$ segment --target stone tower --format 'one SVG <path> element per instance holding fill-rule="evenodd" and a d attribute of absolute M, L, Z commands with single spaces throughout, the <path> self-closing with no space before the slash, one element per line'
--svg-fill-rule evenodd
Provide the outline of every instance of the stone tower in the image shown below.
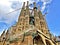
<path fill-rule="evenodd" d="M 25 2 L 24 2 L 21 10 L 20 15 L 18 19 L 18 21 L 16 25 L 11 27 L 9 31 L 7 31 L 5 35 L 6 37 L 5 43 L 6 42 L 5 44 L 8 45 L 56 45 L 55 39 L 54 41 L 53 38 L 51 40 L 51 36 L 49 30 L 47 26 L 46 21 L 43 15 L 42 14 L 42 13 L 39 6 L 37 7 L 35 2 L 33 3 L 34 5 L 33 10 L 32 8 L 33 14 L 31 14 L 29 7 L 29 3 L 27 0 L 27 4 L 25 7 Z M 9 33 L 8 34 L 8 32 L 9 32 Z"/>

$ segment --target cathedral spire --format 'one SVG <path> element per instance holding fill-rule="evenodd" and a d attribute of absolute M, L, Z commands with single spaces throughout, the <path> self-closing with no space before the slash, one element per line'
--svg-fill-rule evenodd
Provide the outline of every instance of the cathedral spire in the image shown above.
<path fill-rule="evenodd" d="M 25 14 L 25 3 L 24 1 L 20 14 L 18 20 L 16 32 L 22 31 L 24 28 L 24 24 L 25 16 L 24 18 Z"/>
<path fill-rule="evenodd" d="M 48 29 L 46 24 L 45 21 L 46 23 L 44 16 L 43 16 L 41 11 L 39 6 L 38 8 L 35 1 L 34 4 L 34 6 L 32 10 L 33 10 L 33 14 L 31 15 L 30 11 L 31 11 L 29 8 L 29 2 L 27 1 L 26 7 L 25 5 L 25 1 L 23 4 L 19 17 L 17 24 L 13 26 L 9 29 L 5 31 L 4 30 L 0 38 L 0 45 L 55 45 L 55 40 L 51 40 L 55 37 L 49 38 L 51 35 L 52 34 L 49 35 Z M 33 16 L 32 17 L 32 15 L 33 15 Z"/>
<path fill-rule="evenodd" d="M 25 6 L 25 3 L 24 1 L 22 9 L 23 8 L 24 10 Z"/>
<path fill-rule="evenodd" d="M 1 35 L 1 37 L 4 36 L 5 32 L 5 29 Z"/>
<path fill-rule="evenodd" d="M 39 17 L 40 19 L 44 19 L 44 18 L 40 9 L 40 6 L 38 6 L 38 11 Z"/>
<path fill-rule="evenodd" d="M 36 4 L 36 2 L 32 3 L 34 4 L 34 9 L 33 7 L 34 13 L 34 20 L 36 28 L 40 29 L 40 21 L 37 9 Z"/>
<path fill-rule="evenodd" d="M 22 16 L 24 16 L 25 4 L 25 3 L 24 1 L 20 14 Z"/>
<path fill-rule="evenodd" d="M 25 12 L 25 29 L 29 28 L 29 18 L 30 14 L 29 7 L 29 1 L 27 1 L 27 4 Z"/>
<path fill-rule="evenodd" d="M 29 1 L 27 1 L 27 7 L 29 5 Z"/>
<path fill-rule="evenodd" d="M 26 11 L 26 15 L 29 15 L 30 14 L 29 9 L 29 1 L 27 1 Z"/>
<path fill-rule="evenodd" d="M 48 29 L 46 21 L 43 15 L 42 14 L 41 9 L 40 11 L 40 6 L 38 6 L 38 12 L 40 20 L 40 24 L 42 32 L 47 35 L 49 36 L 49 31 L 48 30 L 50 29 Z"/>
<path fill-rule="evenodd" d="M 24 17 L 25 10 L 24 12 L 25 8 L 25 3 L 24 1 L 20 14 L 18 20 L 19 21 L 22 16 Z"/>
<path fill-rule="evenodd" d="M 34 17 L 38 17 L 39 18 L 38 12 L 38 8 L 36 6 L 36 2 L 32 3 L 34 4 L 34 9 L 33 7 L 34 13 Z"/>
<path fill-rule="evenodd" d="M 34 7 L 36 7 L 36 2 L 32 3 L 34 4 Z"/>

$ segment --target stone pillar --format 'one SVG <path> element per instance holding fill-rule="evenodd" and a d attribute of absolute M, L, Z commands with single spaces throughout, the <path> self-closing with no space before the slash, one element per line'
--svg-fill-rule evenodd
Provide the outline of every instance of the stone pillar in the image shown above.
<path fill-rule="evenodd" d="M 19 33 L 24 31 L 24 28 L 25 24 L 24 26 L 25 20 L 25 3 L 24 1 L 22 9 L 20 13 L 20 15 L 18 19 L 17 27 L 16 32 Z"/>
<path fill-rule="evenodd" d="M 35 27 L 38 29 L 40 29 L 40 21 L 37 9 L 36 4 L 34 1 L 34 10 L 33 8 L 34 12 L 34 17 L 35 21 L 34 19 Z"/>
<path fill-rule="evenodd" d="M 28 36 L 28 45 L 33 45 L 33 40 L 32 36 Z"/>
<path fill-rule="evenodd" d="M 29 29 L 29 18 L 30 14 L 29 7 L 29 2 L 27 0 L 27 4 L 25 14 L 25 23 L 24 21 L 25 25 L 25 30 Z"/>

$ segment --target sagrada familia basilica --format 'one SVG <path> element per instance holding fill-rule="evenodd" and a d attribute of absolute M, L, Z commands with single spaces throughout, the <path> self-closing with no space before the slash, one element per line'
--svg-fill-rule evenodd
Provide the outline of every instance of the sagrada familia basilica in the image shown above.
<path fill-rule="evenodd" d="M 25 7 L 25 2 L 24 2 L 19 16 L 18 21 L 16 24 L 11 27 L 9 27 L 11 28 L 6 31 L 8 32 L 4 31 L 3 32 L 0 37 L 0 45 L 59 45 L 58 41 L 56 41 L 56 37 L 51 34 L 49 30 L 45 19 L 44 16 L 41 11 L 39 6 L 37 7 L 35 2 L 33 3 L 34 5 L 33 9 L 30 9 L 29 7 L 29 3 L 27 0 L 27 4 Z M 31 10 L 32 10 L 32 11 L 31 12 Z"/>

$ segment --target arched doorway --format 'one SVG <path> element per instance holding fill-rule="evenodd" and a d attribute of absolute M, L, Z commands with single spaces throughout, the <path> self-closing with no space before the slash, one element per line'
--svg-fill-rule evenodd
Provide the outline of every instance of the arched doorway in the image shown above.
<path fill-rule="evenodd" d="M 43 41 L 42 40 L 41 36 L 37 35 L 39 36 L 35 36 L 33 40 L 33 45 L 44 45 Z"/>
<path fill-rule="evenodd" d="M 53 45 L 49 42 L 51 41 L 45 40 L 46 41 L 46 45 Z"/>

